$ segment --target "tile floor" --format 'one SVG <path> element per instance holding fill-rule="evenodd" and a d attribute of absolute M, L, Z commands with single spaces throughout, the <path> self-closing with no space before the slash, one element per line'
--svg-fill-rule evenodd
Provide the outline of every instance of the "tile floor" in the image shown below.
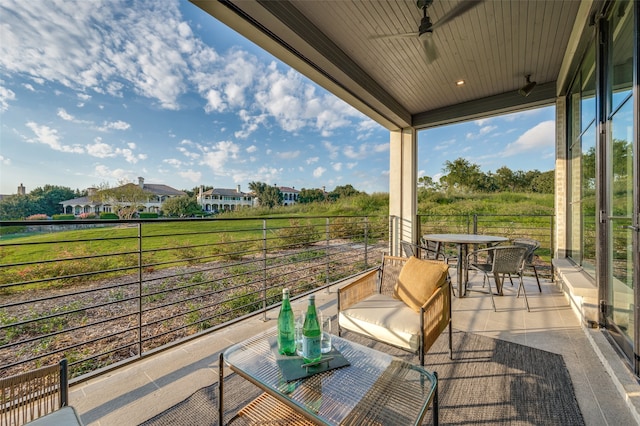
<path fill-rule="evenodd" d="M 527 312 L 522 299 L 516 298 L 514 289 L 507 283 L 504 296 L 495 298 L 497 313 L 492 310 L 489 295 L 471 290 L 466 298 L 453 298 L 453 325 L 455 329 L 481 334 L 562 354 L 571 375 L 577 397 L 587 425 L 623 425 L 640 424 L 640 386 L 599 331 L 582 327 L 564 295 L 553 282 L 543 280 L 541 294 L 533 278 L 526 278 L 526 286 L 531 312 Z M 275 326 L 277 311 L 269 311 L 265 322 L 261 315 L 178 346 L 71 387 L 70 402 L 75 406 L 85 425 L 120 426 L 137 425 L 184 399 L 196 390 L 216 382 L 218 373 L 217 362 L 219 353 L 231 344 L 244 339 L 262 330 Z M 317 303 L 326 313 L 334 314 L 336 310 L 334 287 L 317 293 Z M 482 283 L 472 276 L 471 289 L 480 288 Z M 294 301 L 294 309 L 305 307 L 306 300 Z M 608 360 L 604 365 L 600 359 Z"/>

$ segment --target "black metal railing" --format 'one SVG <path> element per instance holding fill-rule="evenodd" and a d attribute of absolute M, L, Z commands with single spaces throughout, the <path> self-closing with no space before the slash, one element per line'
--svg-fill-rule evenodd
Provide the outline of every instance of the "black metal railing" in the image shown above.
<path fill-rule="evenodd" d="M 82 380 L 184 341 L 222 328 L 253 315 L 266 315 L 266 311 L 280 303 L 283 288 L 289 287 L 293 298 L 301 297 L 379 265 L 382 255 L 403 232 L 396 217 L 332 217 L 284 217 L 233 219 L 19 221 L 0 221 L 0 377 L 67 357 L 73 381 Z M 475 215 L 447 216 L 419 215 L 419 233 L 464 232 L 535 238 L 542 243 L 539 255 L 550 260 L 553 244 L 553 216 L 521 216 Z"/>
<path fill-rule="evenodd" d="M 283 288 L 288 287 L 295 299 L 378 265 L 383 251 L 388 249 L 387 217 L 295 217 L 239 219 L 17 221 L 0 221 L 0 377 L 67 357 L 72 377 L 88 378 L 100 371 L 117 366 L 260 313 L 266 318 L 266 310 L 279 304 Z"/>

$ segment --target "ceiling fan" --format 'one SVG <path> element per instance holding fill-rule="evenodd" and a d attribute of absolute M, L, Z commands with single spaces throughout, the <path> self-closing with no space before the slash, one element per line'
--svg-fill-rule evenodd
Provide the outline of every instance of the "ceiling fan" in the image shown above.
<path fill-rule="evenodd" d="M 423 17 L 420 22 L 417 32 L 398 34 L 386 35 L 371 37 L 376 39 L 385 38 L 417 38 L 422 44 L 425 56 L 427 62 L 431 62 L 437 59 L 439 55 L 436 47 L 432 38 L 433 31 L 438 27 L 467 12 L 484 0 L 464 0 L 440 18 L 437 22 L 433 23 L 428 15 L 427 10 L 433 3 L 434 0 L 416 0 L 417 7 L 423 11 Z"/>

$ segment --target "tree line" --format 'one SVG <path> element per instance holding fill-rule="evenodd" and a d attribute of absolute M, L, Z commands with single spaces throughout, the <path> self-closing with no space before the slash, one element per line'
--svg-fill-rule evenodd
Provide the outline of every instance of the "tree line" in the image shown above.
<path fill-rule="evenodd" d="M 89 197 L 91 201 L 111 204 L 112 211 L 121 219 L 132 219 L 144 203 L 153 195 L 136 184 L 132 183 L 122 183 L 118 187 L 111 188 L 105 184 L 99 186 L 91 195 L 87 191 L 73 190 L 67 187 L 51 185 L 37 188 L 25 195 L 12 195 L 0 201 L 0 220 L 18 220 L 37 215 L 50 217 L 63 213 L 63 208 L 60 202 L 81 197 Z M 188 217 L 204 213 L 196 199 L 201 187 L 196 187 L 190 190 L 183 190 L 187 195 L 168 199 L 164 202 L 162 208 L 162 215 L 170 217 Z M 295 202 L 303 204 L 324 201 L 335 201 L 340 198 L 363 194 L 352 186 L 348 185 L 338 186 L 331 192 L 326 192 L 322 189 L 301 189 Z M 261 207 L 269 209 L 282 205 L 283 195 L 279 188 L 260 182 L 250 182 L 249 187 L 256 195 L 260 202 Z M 214 188 L 208 186 L 203 188 L 205 191 Z"/>
<path fill-rule="evenodd" d="M 463 192 L 512 192 L 552 194 L 554 190 L 554 171 L 541 172 L 537 170 L 525 171 L 518 170 L 514 171 L 504 165 L 494 173 L 490 171 L 485 173 L 480 170 L 480 166 L 460 157 L 453 161 L 446 161 L 443 170 L 443 174 L 437 182 L 428 176 L 418 178 L 418 186 L 427 190 L 442 192 L 458 191 Z"/>
<path fill-rule="evenodd" d="M 493 172 L 483 173 L 479 166 L 463 158 L 459 158 L 453 161 L 446 161 L 443 170 L 443 174 L 437 182 L 429 176 L 423 176 L 418 179 L 418 187 L 419 191 L 438 192 L 511 192 L 552 194 L 554 190 L 554 171 L 541 172 L 537 170 L 527 171 L 514 171 L 504 166 Z M 87 191 L 52 185 L 37 188 L 25 195 L 10 196 L 0 201 L 0 220 L 20 219 L 39 214 L 50 216 L 63 213 L 61 201 L 87 196 Z M 112 205 L 119 217 L 125 219 L 134 217 L 142 203 L 151 195 L 135 184 L 131 183 L 112 188 L 103 185 L 90 197 L 97 202 L 108 202 L 115 199 L 122 203 Z M 187 217 L 203 213 L 196 199 L 200 186 L 189 190 L 183 190 L 185 196 L 170 198 L 163 205 L 163 215 L 173 217 Z M 334 202 L 342 198 L 365 194 L 348 184 L 340 186 L 329 192 L 318 188 L 301 188 L 296 203 L 305 204 L 316 202 Z M 261 182 L 249 182 L 249 188 L 257 197 L 262 208 L 272 209 L 283 204 L 283 195 L 278 187 Z M 591 150 L 583 155 L 583 167 L 588 170 L 596 153 Z M 204 190 L 213 189 L 208 185 Z"/>

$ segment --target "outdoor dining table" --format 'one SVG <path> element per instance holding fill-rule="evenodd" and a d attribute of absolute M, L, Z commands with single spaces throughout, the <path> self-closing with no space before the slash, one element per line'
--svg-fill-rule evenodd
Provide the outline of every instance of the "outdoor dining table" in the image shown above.
<path fill-rule="evenodd" d="M 468 279 L 468 275 L 467 254 L 469 245 L 485 245 L 489 247 L 499 243 L 510 240 L 506 237 L 490 235 L 472 234 L 426 234 L 421 237 L 425 240 L 435 241 L 439 243 L 451 243 L 457 245 L 457 275 L 458 297 L 463 297 L 466 293 L 466 287 Z"/>

